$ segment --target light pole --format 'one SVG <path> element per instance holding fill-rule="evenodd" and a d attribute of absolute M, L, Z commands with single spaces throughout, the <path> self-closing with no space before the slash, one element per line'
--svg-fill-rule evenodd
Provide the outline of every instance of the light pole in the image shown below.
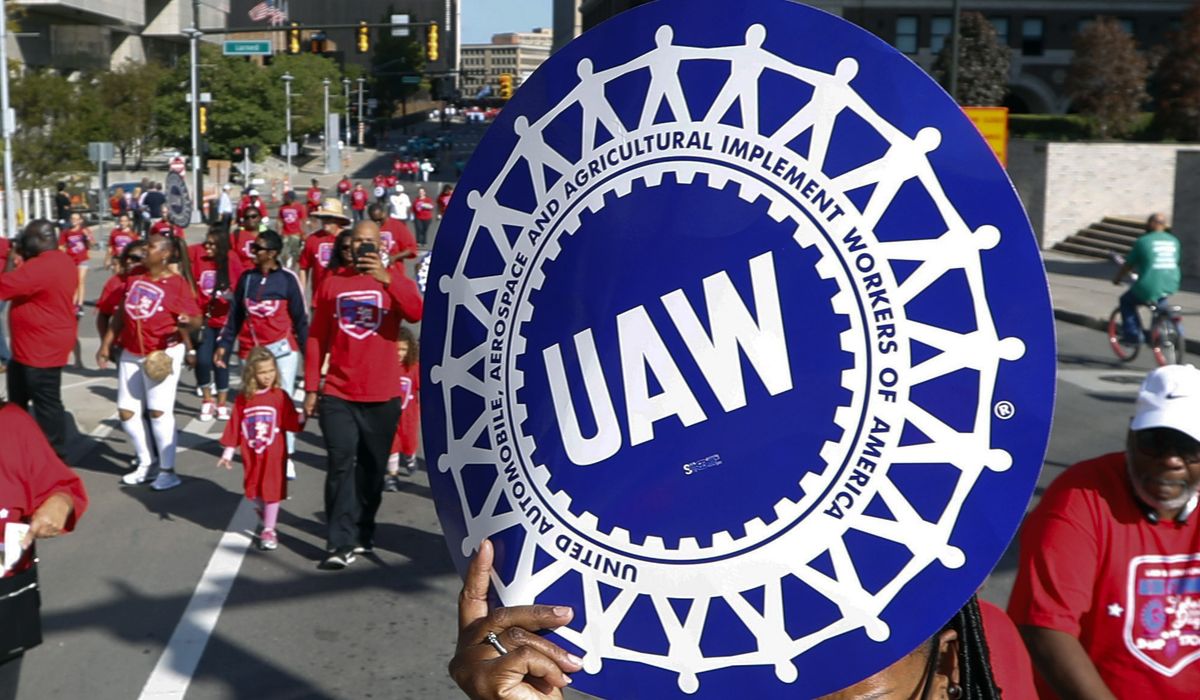
<path fill-rule="evenodd" d="M 199 105 L 198 67 L 199 59 L 199 43 L 202 33 L 194 25 L 183 30 L 184 35 L 189 38 L 190 46 L 190 103 L 191 125 L 192 181 L 193 188 L 191 221 L 199 222 L 200 217 L 198 206 L 204 197 L 201 189 L 199 131 L 198 117 Z"/>
<path fill-rule="evenodd" d="M 952 19 L 952 51 L 950 59 L 949 77 L 948 81 L 949 93 L 954 100 L 958 101 L 958 81 L 961 32 L 961 5 L 960 0 L 953 0 Z"/>
<path fill-rule="evenodd" d="M 331 82 L 329 78 L 324 78 L 323 84 L 324 130 L 323 128 L 325 152 L 325 160 L 324 170 L 325 174 L 330 173 L 330 156 L 332 152 L 331 134 L 329 128 L 329 92 Z"/>
<path fill-rule="evenodd" d="M 349 147 L 351 139 L 350 104 L 350 90 L 351 80 L 344 77 L 342 81 L 344 89 L 344 101 L 345 135 L 344 144 Z"/>
<path fill-rule="evenodd" d="M 291 84 L 294 78 L 288 71 L 280 78 L 284 81 L 285 87 L 285 104 L 286 138 L 285 150 L 286 156 L 286 169 L 287 181 L 291 186 L 292 170 L 292 125 L 291 102 Z"/>
<path fill-rule="evenodd" d="M 6 3 L 0 2 L 0 107 L 4 146 L 3 163 L 5 224 L 4 237 L 13 238 L 17 235 L 16 212 L 18 200 L 13 170 L 12 151 L 12 136 L 15 130 L 15 117 L 10 107 L 7 48 L 7 20 Z M 103 208 L 105 204 L 104 191 L 99 191 L 98 206 Z"/>
<path fill-rule="evenodd" d="M 358 100 L 357 109 L 358 127 L 357 150 L 361 152 L 364 148 L 364 133 L 365 131 L 363 119 L 363 97 L 365 78 L 357 77 L 358 89 Z"/>

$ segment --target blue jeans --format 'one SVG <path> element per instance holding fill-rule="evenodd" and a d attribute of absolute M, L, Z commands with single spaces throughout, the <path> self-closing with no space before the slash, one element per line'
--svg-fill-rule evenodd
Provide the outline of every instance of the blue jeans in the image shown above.
<path fill-rule="evenodd" d="M 1137 313 L 1138 306 L 1146 303 L 1137 298 L 1130 289 L 1120 296 L 1119 305 L 1122 318 L 1122 324 L 1123 340 L 1140 343 L 1145 340 L 1144 332 Z M 1167 302 L 1168 297 L 1164 297 L 1158 300 L 1157 304 L 1161 306 Z"/>
<path fill-rule="evenodd" d="M 216 347 L 216 339 L 221 329 L 205 326 L 201 333 L 201 342 L 197 350 L 197 358 L 195 370 L 198 385 L 203 387 L 211 384 L 215 373 L 215 388 L 218 393 L 227 392 L 229 387 L 229 377 L 230 373 L 228 367 L 219 367 L 214 365 L 213 358 Z"/>
<path fill-rule="evenodd" d="M 7 320 L 4 313 L 8 306 L 8 301 L 0 301 L 0 364 L 6 364 L 11 358 L 11 354 L 6 335 L 5 330 L 7 324 Z"/>

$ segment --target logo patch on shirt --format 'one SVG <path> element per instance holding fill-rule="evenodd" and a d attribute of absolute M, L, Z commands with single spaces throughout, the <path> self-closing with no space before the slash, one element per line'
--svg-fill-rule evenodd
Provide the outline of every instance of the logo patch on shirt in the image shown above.
<path fill-rule="evenodd" d="M 1165 676 L 1173 677 L 1200 657 L 1200 554 L 1168 556 L 1154 555 L 1134 557 L 1129 564 L 1128 601 L 1125 612 L 1124 640 L 1129 651 L 1150 668 Z"/>
<path fill-rule="evenodd" d="M 253 316 L 264 318 L 269 318 L 275 316 L 279 311 L 282 304 L 282 300 L 274 299 L 257 301 L 246 298 L 245 303 L 247 313 Z"/>
<path fill-rule="evenodd" d="M 199 287 L 204 294 L 211 295 L 215 288 L 216 280 L 216 270 L 206 270 L 201 273 L 198 282 Z"/>
<path fill-rule="evenodd" d="M 136 320 L 147 320 L 155 315 L 161 308 L 166 293 L 161 287 L 142 280 L 136 280 L 131 286 L 125 300 L 124 307 L 128 316 Z"/>
<path fill-rule="evenodd" d="M 244 413 L 241 427 L 247 446 L 257 454 L 262 454 L 275 440 L 279 432 L 279 427 L 275 408 L 267 406 L 249 407 Z"/>
<path fill-rule="evenodd" d="M 248 258 L 254 258 L 254 253 L 252 247 L 255 242 L 255 238 L 251 238 L 245 241 L 244 241 L 241 248 L 244 256 Z"/>
<path fill-rule="evenodd" d="M 334 247 L 332 242 L 319 243 L 318 248 L 317 257 L 322 267 L 328 268 L 331 260 Z"/>
<path fill-rule="evenodd" d="M 401 385 L 401 405 L 402 409 L 407 408 L 412 398 L 412 380 L 408 377 L 401 377 L 400 381 Z"/>
<path fill-rule="evenodd" d="M 339 327 L 346 333 L 356 339 L 361 340 L 375 333 L 380 326 L 384 313 L 382 306 L 382 293 L 378 291 L 355 291 L 340 293 L 337 298 L 337 311 Z"/>

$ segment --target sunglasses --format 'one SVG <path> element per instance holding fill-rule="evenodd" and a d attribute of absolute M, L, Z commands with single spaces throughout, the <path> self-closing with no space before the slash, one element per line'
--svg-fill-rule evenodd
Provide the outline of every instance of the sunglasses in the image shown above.
<path fill-rule="evenodd" d="M 140 255 L 135 255 L 127 257 L 127 262 L 132 263 L 141 263 L 145 261 L 145 257 Z"/>
<path fill-rule="evenodd" d="M 265 246 L 255 243 L 250 246 L 251 251 L 255 253 L 262 252 L 268 252 L 277 250 L 276 248 Z"/>
<path fill-rule="evenodd" d="M 261 217 L 258 213 L 246 213 L 245 215 L 244 213 L 244 218 L 249 219 L 256 219 Z"/>
<path fill-rule="evenodd" d="M 1200 463 L 1200 442 L 1179 431 L 1167 428 L 1151 428 L 1135 432 L 1135 445 L 1138 451 L 1147 456 L 1155 458 L 1162 458 L 1174 455 L 1179 457 L 1189 464 Z"/>

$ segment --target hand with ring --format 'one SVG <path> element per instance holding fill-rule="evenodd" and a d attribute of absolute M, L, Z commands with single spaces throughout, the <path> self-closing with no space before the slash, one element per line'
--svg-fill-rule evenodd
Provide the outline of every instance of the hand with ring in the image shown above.
<path fill-rule="evenodd" d="M 471 700 L 550 700 L 562 698 L 562 689 L 572 682 L 567 674 L 582 670 L 582 660 L 541 636 L 538 631 L 556 629 L 570 622 L 574 613 L 569 607 L 536 605 L 489 609 L 487 600 L 494 553 L 492 544 L 485 539 L 470 563 L 459 601 L 459 634 L 456 654 L 449 664 L 450 675 Z"/>

